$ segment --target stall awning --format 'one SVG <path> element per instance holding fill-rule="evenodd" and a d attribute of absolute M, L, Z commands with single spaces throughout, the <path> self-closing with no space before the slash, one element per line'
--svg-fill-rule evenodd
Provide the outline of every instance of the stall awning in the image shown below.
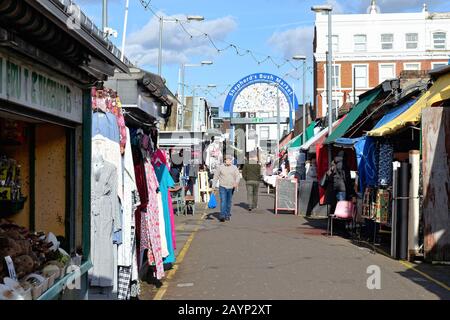
<path fill-rule="evenodd" d="M 301 147 L 302 144 L 306 142 L 314 136 L 314 129 L 316 125 L 316 124 L 315 120 L 306 128 L 306 132 L 305 134 L 306 138 L 304 142 L 303 139 L 303 133 L 295 137 L 290 141 L 281 149 L 282 151 L 286 150 L 290 148 L 296 148 Z"/>
<path fill-rule="evenodd" d="M 341 137 L 351 128 L 354 123 L 363 113 L 376 99 L 382 91 L 380 87 L 360 97 L 359 101 L 354 107 L 347 115 L 344 121 L 334 130 L 330 136 L 326 139 L 325 144 L 333 143 L 336 139 Z"/>
<path fill-rule="evenodd" d="M 417 125 L 421 118 L 421 111 L 425 108 L 433 105 L 444 100 L 450 99 L 450 72 L 437 79 L 430 89 L 426 92 L 407 110 L 391 121 L 378 128 L 368 132 L 368 136 L 384 136 L 393 134 L 406 127 Z"/>
<path fill-rule="evenodd" d="M 302 143 L 303 134 L 301 134 L 295 137 L 291 140 L 284 146 L 281 149 L 281 151 L 283 151 L 293 147 L 299 147 Z"/>
<path fill-rule="evenodd" d="M 411 107 L 417 100 L 418 99 L 412 99 L 407 102 L 391 110 L 382 117 L 374 127 L 372 130 L 378 129 L 396 118 L 399 116 Z"/>
<path fill-rule="evenodd" d="M 314 136 L 314 129 L 316 125 L 316 123 L 314 120 L 306 129 L 306 134 L 304 143 L 305 142 L 306 142 Z"/>
<path fill-rule="evenodd" d="M 356 138 L 339 138 L 335 140 L 334 145 L 346 148 L 350 148 L 354 146 L 354 144 L 361 140 L 364 137 L 360 137 Z"/>
<path fill-rule="evenodd" d="M 313 137 L 306 142 L 306 143 L 301 146 L 301 149 L 306 151 L 310 150 L 311 147 L 316 147 L 314 146 L 318 143 L 322 143 L 326 136 L 328 132 L 328 127 L 327 127 L 323 129 Z M 333 122 L 333 129 L 337 127 L 346 117 L 347 116 L 345 116 Z"/>

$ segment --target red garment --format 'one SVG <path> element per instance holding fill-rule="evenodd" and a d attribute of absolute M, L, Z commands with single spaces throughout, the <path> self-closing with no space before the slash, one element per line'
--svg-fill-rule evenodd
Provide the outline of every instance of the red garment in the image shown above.
<path fill-rule="evenodd" d="M 316 147 L 316 153 L 317 173 L 317 177 L 319 182 L 320 182 L 328 169 L 328 147 L 322 144 L 317 144 Z M 321 205 L 325 204 L 325 200 L 326 190 L 319 185 L 319 191 L 320 203 Z"/>
<path fill-rule="evenodd" d="M 136 236 L 137 242 L 140 243 L 141 237 L 141 211 L 147 209 L 148 199 L 148 194 L 144 167 L 142 162 L 136 164 L 136 161 L 134 166 L 135 170 L 136 182 L 139 195 L 140 199 L 140 206 L 136 209 L 135 214 Z M 137 256 L 140 257 L 140 246 L 137 246 Z"/>
<path fill-rule="evenodd" d="M 153 154 L 151 159 L 151 163 L 154 165 L 157 165 L 158 167 L 162 164 L 167 166 L 169 169 L 168 165 L 167 160 L 165 153 L 160 149 L 157 149 Z"/>

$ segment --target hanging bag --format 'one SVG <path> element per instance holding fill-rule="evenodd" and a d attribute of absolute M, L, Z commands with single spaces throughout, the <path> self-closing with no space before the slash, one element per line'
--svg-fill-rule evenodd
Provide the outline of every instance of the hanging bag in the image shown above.
<path fill-rule="evenodd" d="M 214 193 L 211 193 L 210 198 L 208 204 L 208 208 L 213 209 L 217 207 L 217 203 L 216 198 Z"/>

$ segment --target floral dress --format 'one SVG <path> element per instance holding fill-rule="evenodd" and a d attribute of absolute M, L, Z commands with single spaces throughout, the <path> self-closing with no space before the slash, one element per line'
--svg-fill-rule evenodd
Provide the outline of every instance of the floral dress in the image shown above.
<path fill-rule="evenodd" d="M 161 280 L 164 276 L 164 272 L 159 222 L 159 214 L 158 199 L 156 191 L 159 186 L 154 169 L 150 162 L 145 161 L 145 170 L 148 192 L 148 200 L 147 209 L 141 212 L 141 236 L 140 251 L 144 252 L 145 249 L 149 249 L 147 254 L 149 265 L 152 265 L 156 267 L 156 278 Z"/>

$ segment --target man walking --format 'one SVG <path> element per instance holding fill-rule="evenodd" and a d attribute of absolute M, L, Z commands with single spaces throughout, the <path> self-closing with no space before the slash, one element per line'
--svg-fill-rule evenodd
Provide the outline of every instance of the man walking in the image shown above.
<path fill-rule="evenodd" d="M 232 197 L 234 188 L 237 188 L 240 180 L 240 173 L 237 167 L 232 164 L 232 158 L 229 154 L 225 158 L 225 163 L 219 166 L 216 170 L 213 178 L 212 185 L 215 190 L 218 181 L 219 185 L 219 191 L 220 195 L 221 211 L 219 219 L 222 223 L 226 220 L 229 221 L 231 216 Z"/>
<path fill-rule="evenodd" d="M 252 209 L 257 209 L 258 199 L 259 187 L 261 179 L 261 166 L 257 160 L 257 156 L 254 152 L 249 154 L 247 163 L 244 164 L 242 170 L 242 175 L 246 182 L 247 193 L 248 205 L 248 211 L 252 211 Z"/>

